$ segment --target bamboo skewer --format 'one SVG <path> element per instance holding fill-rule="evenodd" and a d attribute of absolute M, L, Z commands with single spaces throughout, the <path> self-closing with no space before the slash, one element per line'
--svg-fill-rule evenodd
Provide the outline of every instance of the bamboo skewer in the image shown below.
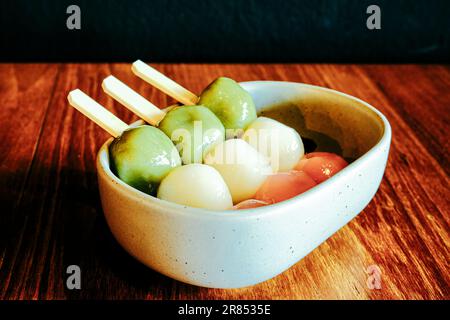
<path fill-rule="evenodd" d="M 172 97 L 176 100 L 186 105 L 194 105 L 198 103 L 199 97 L 155 69 L 140 60 L 136 60 L 132 65 L 132 70 L 134 74 L 155 87 Z"/>
<path fill-rule="evenodd" d="M 111 75 L 103 80 L 102 85 L 103 91 L 148 123 L 155 126 L 165 117 L 166 113 L 115 77 Z M 75 89 L 68 94 L 68 100 L 71 106 L 75 108 L 110 134 L 116 138 L 129 128 L 127 124 L 79 89 Z M 155 69 L 146 64 L 139 59 L 132 64 L 132 70 L 134 74 L 178 101 L 186 105 L 194 105 L 198 102 L 199 97 Z"/>
<path fill-rule="evenodd" d="M 116 138 L 120 136 L 123 132 L 129 128 L 127 124 L 113 114 L 97 102 L 80 90 L 79 89 L 75 89 L 68 94 L 68 100 L 71 106 L 73 107 L 83 114 L 102 128 L 114 137 Z"/>
<path fill-rule="evenodd" d="M 103 80 L 102 85 L 103 90 L 110 96 L 119 102 L 148 123 L 155 126 L 165 117 L 165 113 L 156 106 L 119 80 L 111 75 Z"/>

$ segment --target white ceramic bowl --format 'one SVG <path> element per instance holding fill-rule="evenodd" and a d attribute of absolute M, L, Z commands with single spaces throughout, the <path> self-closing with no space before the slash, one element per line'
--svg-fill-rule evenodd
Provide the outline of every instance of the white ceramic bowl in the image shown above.
<path fill-rule="evenodd" d="M 235 211 L 212 211 L 188 207 L 161 200 L 143 193 L 129 186 L 116 177 L 109 168 L 108 149 L 111 138 L 100 149 L 97 162 L 99 187 L 103 209 L 108 224 L 117 241 L 134 257 L 149 267 L 165 275 L 183 282 L 205 287 L 224 288 L 235 288 L 253 285 L 269 279 L 285 271 L 318 246 L 362 211 L 376 193 L 384 172 L 390 146 L 391 132 L 389 123 L 381 113 L 367 103 L 343 93 L 319 87 L 297 83 L 261 81 L 241 83 L 254 98 L 258 111 L 270 105 L 291 101 L 298 103 L 305 125 L 309 129 L 327 134 L 338 140 L 343 150 L 344 156 L 357 158 L 354 162 L 331 178 L 306 192 L 289 200 L 271 206 Z"/>

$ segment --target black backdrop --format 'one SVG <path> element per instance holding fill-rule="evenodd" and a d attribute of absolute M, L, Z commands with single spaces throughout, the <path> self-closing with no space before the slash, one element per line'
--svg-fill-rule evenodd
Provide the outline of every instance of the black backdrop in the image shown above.
<path fill-rule="evenodd" d="M 0 61 L 130 61 L 138 58 L 155 61 L 252 62 L 276 61 L 289 62 L 448 62 L 450 57 L 450 0 L 315 0 L 230 0 L 226 1 L 186 0 L 156 0 L 152 1 L 136 0 L 83 1 L 71 0 L 34 0 L 1 1 L 0 16 Z M 381 9 L 382 29 L 370 31 L 366 26 L 366 7 L 376 3 Z M 81 9 L 81 30 L 68 30 L 66 26 L 66 7 L 76 3 Z"/>

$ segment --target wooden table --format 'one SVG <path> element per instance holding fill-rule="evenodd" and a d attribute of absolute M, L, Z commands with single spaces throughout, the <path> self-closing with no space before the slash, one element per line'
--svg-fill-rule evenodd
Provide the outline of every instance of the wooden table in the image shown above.
<path fill-rule="evenodd" d="M 106 225 L 100 204 L 94 163 L 96 152 L 108 135 L 69 106 L 66 99 L 68 91 L 77 87 L 85 91 L 126 121 L 131 122 L 135 117 L 104 94 L 100 86 L 102 79 L 112 73 L 158 105 L 165 106 L 171 102 L 168 98 L 131 74 L 130 64 L 1 64 L 0 69 L 0 150 L 2 207 L 0 225 L 0 299 L 315 299 L 450 299 L 449 204 L 449 159 L 450 67 L 441 65 L 341 65 L 319 64 L 272 65 L 188 64 L 154 64 L 158 69 L 195 92 L 199 91 L 217 76 L 225 75 L 240 81 L 262 79 L 297 81 L 333 88 L 358 97 L 374 105 L 388 117 L 393 129 L 392 147 L 385 177 L 375 198 L 361 214 L 292 268 L 272 280 L 248 288 L 233 290 L 206 289 L 184 284 L 161 275 L 143 266 L 132 258 L 115 242 Z M 80 265 L 82 272 L 82 290 L 65 289 L 66 267 L 73 264 Z M 381 289 L 368 289 L 366 269 L 373 264 L 381 269 Z"/>

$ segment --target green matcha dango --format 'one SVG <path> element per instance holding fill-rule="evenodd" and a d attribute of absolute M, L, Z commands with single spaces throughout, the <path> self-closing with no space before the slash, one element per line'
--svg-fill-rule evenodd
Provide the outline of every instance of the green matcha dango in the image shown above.
<path fill-rule="evenodd" d="M 159 124 L 159 128 L 172 140 L 180 151 L 181 159 L 184 164 L 197 163 L 202 163 L 204 155 L 213 147 L 219 143 L 223 142 L 225 138 L 225 129 L 218 117 L 210 110 L 204 106 L 196 105 L 191 106 L 173 107 Z"/>
<path fill-rule="evenodd" d="M 226 129 L 244 129 L 257 118 L 255 106 L 252 98 L 249 93 L 245 90 L 235 81 L 229 78 L 223 77 L 219 77 L 208 86 L 201 94 L 198 104 L 206 106 L 208 108 L 219 118 Z"/>
<path fill-rule="evenodd" d="M 177 150 L 170 139 L 160 130 L 154 127 L 146 125 L 136 127 L 126 130 L 110 144 L 110 161 L 112 169 L 122 181 L 137 189 L 149 194 L 155 194 L 158 186 L 163 178 L 174 168 L 181 165 L 181 160 Z"/>

